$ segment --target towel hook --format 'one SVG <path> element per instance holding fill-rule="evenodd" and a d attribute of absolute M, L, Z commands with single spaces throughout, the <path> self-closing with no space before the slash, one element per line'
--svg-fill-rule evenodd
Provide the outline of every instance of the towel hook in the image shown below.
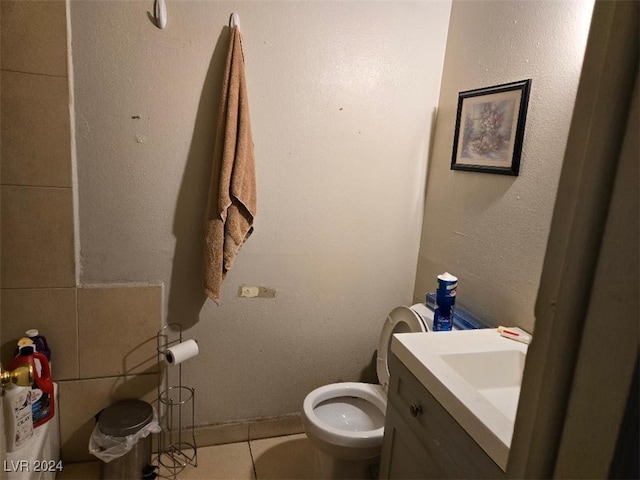
<path fill-rule="evenodd" d="M 154 5 L 154 13 L 156 24 L 158 28 L 163 29 L 166 27 L 167 19 L 167 13 L 165 0 L 155 0 Z"/>
<path fill-rule="evenodd" d="M 230 22 L 229 24 L 231 29 L 233 29 L 235 25 L 236 26 L 240 27 L 240 18 L 238 13 L 232 13 L 230 18 Z"/>

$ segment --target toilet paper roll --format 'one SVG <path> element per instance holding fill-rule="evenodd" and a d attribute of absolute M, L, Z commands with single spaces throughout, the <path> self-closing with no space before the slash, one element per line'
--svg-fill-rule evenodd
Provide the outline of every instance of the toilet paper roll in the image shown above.
<path fill-rule="evenodd" d="M 198 345 L 195 340 L 189 339 L 166 350 L 165 355 L 166 362 L 171 365 L 177 365 L 198 355 L 199 351 Z"/>

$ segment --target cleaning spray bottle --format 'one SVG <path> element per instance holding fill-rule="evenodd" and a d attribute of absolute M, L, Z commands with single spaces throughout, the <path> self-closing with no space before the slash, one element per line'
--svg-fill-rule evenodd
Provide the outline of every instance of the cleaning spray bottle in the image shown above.
<path fill-rule="evenodd" d="M 30 392 L 31 400 L 33 427 L 37 427 L 54 417 L 55 409 L 54 386 L 52 380 L 48 361 L 45 355 L 36 351 L 34 345 L 25 345 L 20 347 L 18 354 L 8 368 L 12 371 L 21 365 L 28 364 L 32 365 L 34 372 L 34 382 Z"/>

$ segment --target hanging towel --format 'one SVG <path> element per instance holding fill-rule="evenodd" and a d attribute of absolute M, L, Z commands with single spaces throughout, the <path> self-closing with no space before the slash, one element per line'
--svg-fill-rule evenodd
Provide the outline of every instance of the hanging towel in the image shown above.
<path fill-rule="evenodd" d="M 241 34 L 237 25 L 232 29 L 223 82 L 211 180 L 205 224 L 204 289 L 209 298 L 219 305 L 221 285 L 226 274 L 233 266 L 235 258 L 239 250 L 252 233 L 257 201 L 254 152 L 247 94 Z"/>

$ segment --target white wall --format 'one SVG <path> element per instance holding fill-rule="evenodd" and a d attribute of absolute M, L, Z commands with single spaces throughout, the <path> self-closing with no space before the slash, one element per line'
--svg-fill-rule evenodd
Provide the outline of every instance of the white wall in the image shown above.
<path fill-rule="evenodd" d="M 448 271 L 459 277 L 457 301 L 495 326 L 502 324 L 516 325 L 533 332 L 535 303 L 550 224 L 586 43 L 594 1 L 547 0 L 543 1 L 453 1 L 433 151 L 430 162 L 424 220 L 414 299 L 422 301 L 425 292 L 435 291 L 437 274 Z M 532 82 L 519 177 L 450 170 L 458 92 L 521 80 L 529 78 Z"/>
<path fill-rule="evenodd" d="M 317 386 L 339 380 L 373 379 L 367 371 L 375 350 L 382 321 L 394 306 L 411 302 L 423 213 L 425 181 L 433 115 L 438 99 L 450 9 L 450 2 L 168 2 L 168 27 L 159 31 L 147 17 L 153 2 L 71 1 L 71 10 L 82 283 L 162 280 L 166 285 L 167 320 L 181 322 L 200 343 L 201 356 L 185 365 L 186 382 L 196 387 L 198 395 L 197 424 L 208 424 L 298 412 L 305 394 Z M 205 300 L 201 290 L 201 233 L 227 36 L 225 26 L 233 10 L 241 16 L 257 165 L 259 208 L 254 231 L 224 283 L 220 308 Z M 239 285 L 262 285 L 277 290 L 276 299 L 238 299 Z"/>

